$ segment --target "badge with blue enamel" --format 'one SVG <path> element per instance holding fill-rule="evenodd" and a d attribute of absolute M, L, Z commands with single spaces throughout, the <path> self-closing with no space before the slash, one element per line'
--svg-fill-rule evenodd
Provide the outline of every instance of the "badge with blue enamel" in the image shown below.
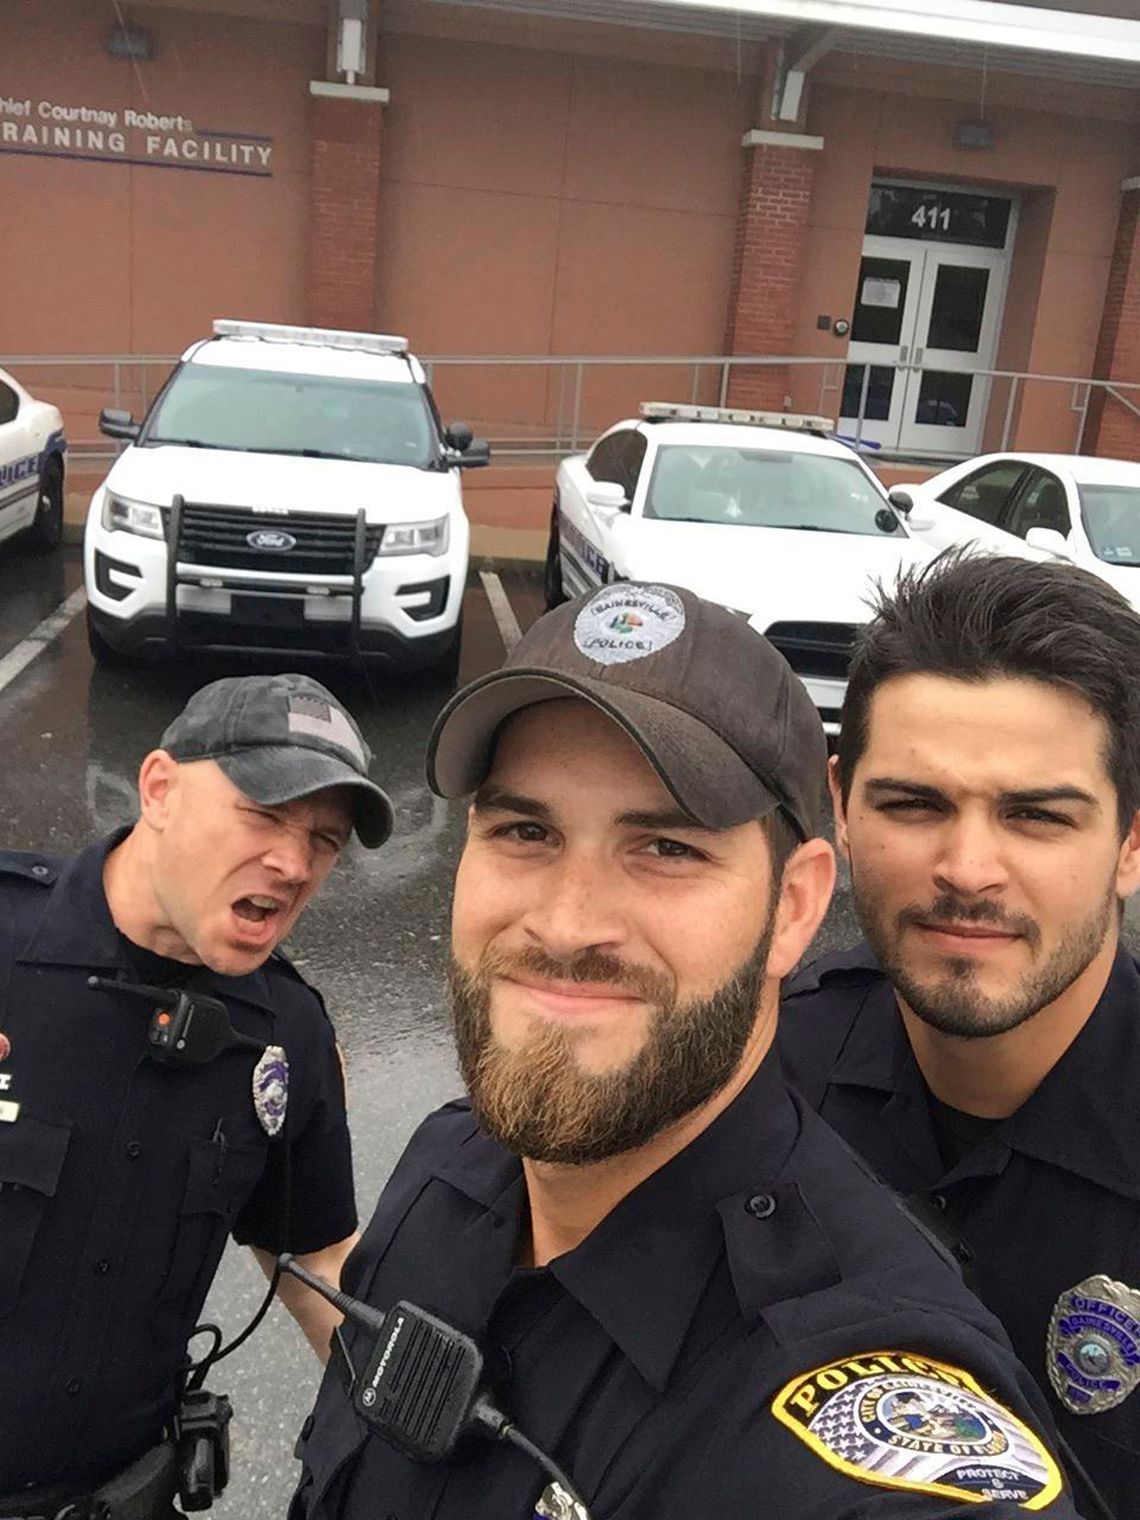
<path fill-rule="evenodd" d="M 1140 1291 L 1097 1273 L 1061 1294 L 1053 1310 L 1047 1337 L 1047 1362 L 1051 1384 L 1064 1407 L 1074 1414 L 1096 1414 L 1120 1404 L 1140 1382 Z"/>
<path fill-rule="evenodd" d="M 254 1107 L 262 1128 L 270 1138 L 276 1137 L 282 1129 L 287 1112 L 289 1081 L 289 1065 L 285 1049 L 273 1045 L 266 1047 L 254 1070 L 252 1087 Z"/>

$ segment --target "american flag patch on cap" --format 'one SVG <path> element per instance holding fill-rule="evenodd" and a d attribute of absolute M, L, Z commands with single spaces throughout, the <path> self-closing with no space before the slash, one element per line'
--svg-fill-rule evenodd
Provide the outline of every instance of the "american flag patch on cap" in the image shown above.
<path fill-rule="evenodd" d="M 304 695 L 293 695 L 288 698 L 288 725 L 290 733 L 305 734 L 319 738 L 347 752 L 363 772 L 367 770 L 368 758 L 361 742 L 348 719 L 341 710 L 316 697 Z"/>

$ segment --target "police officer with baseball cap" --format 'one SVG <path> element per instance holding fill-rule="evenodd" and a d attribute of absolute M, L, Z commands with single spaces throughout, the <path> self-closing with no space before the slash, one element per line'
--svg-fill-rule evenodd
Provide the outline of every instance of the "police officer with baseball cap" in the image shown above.
<path fill-rule="evenodd" d="M 169 1516 L 179 1477 L 171 1433 L 181 1366 L 229 1233 L 264 1256 L 289 1248 L 333 1279 L 355 1238 L 356 1218 L 342 1076 L 332 1027 L 320 998 L 278 949 L 355 831 L 364 846 L 378 847 L 392 830 L 392 805 L 368 776 L 370 753 L 353 718 L 323 686 L 301 675 L 222 679 L 197 692 L 140 766 L 138 822 L 71 858 L 5 851 L 0 863 L 0 1515 L 139 1520 Z M 282 1296 L 321 1355 L 338 1316 L 300 1288 Z M 163 989 L 162 999 L 130 989 Z"/>
<path fill-rule="evenodd" d="M 676 587 L 622 583 L 555 610 L 532 626 L 501 668 L 460 692 L 442 713 L 429 744 L 428 779 L 441 796 L 472 798 L 455 888 L 450 982 L 455 1041 L 468 1096 L 427 1118 L 410 1142 L 341 1278 L 346 1291 L 378 1310 L 413 1303 L 482 1341 L 495 1402 L 531 1446 L 475 1444 L 436 1464 L 413 1461 L 369 1423 L 407 1315 L 395 1310 L 389 1339 L 346 1326 L 298 1448 L 304 1468 L 290 1520 L 510 1520 L 686 1520 L 761 1515 L 767 1520 L 893 1517 L 1075 1515 L 1051 1448 L 1042 1402 L 995 1321 L 963 1287 L 950 1261 L 784 1083 L 773 1047 L 779 984 L 804 952 L 829 903 L 835 858 L 820 833 L 826 743 L 813 704 L 781 656 L 741 618 Z"/>

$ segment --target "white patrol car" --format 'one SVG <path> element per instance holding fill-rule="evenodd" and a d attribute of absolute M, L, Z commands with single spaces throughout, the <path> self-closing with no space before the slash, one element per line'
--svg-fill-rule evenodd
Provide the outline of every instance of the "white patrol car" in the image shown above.
<path fill-rule="evenodd" d="M 676 584 L 743 613 L 781 651 L 804 682 L 829 733 L 837 733 L 849 657 L 857 626 L 868 619 L 865 597 L 875 580 L 892 581 L 900 567 L 930 557 L 889 501 L 882 485 L 854 451 L 829 435 L 833 425 L 822 417 L 646 402 L 639 416 L 606 430 L 587 455 L 565 459 L 558 469 L 545 572 L 547 605 L 622 578 Z"/>
<path fill-rule="evenodd" d="M 402 338 L 227 320 L 214 322 L 214 336 L 188 348 L 140 424 L 124 412 L 103 411 L 99 425 L 106 435 L 130 442 L 91 501 L 84 540 L 89 641 L 96 660 L 189 648 L 241 648 L 369 657 L 455 676 L 470 539 L 458 471 L 489 462 L 488 446 L 461 423 L 444 430 L 421 367 Z"/>
<path fill-rule="evenodd" d="M 29 545 L 43 553 L 58 547 L 62 534 L 64 501 L 64 457 L 66 446 L 63 420 L 58 408 L 36 399 L 9 374 L 0 369 L 0 542 L 25 531 Z"/>

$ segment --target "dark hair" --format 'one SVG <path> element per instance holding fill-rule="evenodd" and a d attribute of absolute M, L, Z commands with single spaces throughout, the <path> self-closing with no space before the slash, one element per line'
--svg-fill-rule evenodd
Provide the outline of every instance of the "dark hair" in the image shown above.
<path fill-rule="evenodd" d="M 1122 595 L 1091 573 L 1063 562 L 1037 562 L 957 548 L 946 551 L 925 566 L 905 570 L 892 590 L 878 587 L 870 621 L 858 637 L 850 666 L 837 752 L 840 787 L 846 803 L 856 766 L 867 745 L 870 704 L 877 689 L 890 678 L 910 674 L 931 674 L 971 683 L 1006 678 L 1034 680 L 1078 694 L 1106 722 L 1109 738 L 1105 767 L 1116 790 L 1121 833 L 1126 833 L 1140 804 L 1140 619 Z"/>

